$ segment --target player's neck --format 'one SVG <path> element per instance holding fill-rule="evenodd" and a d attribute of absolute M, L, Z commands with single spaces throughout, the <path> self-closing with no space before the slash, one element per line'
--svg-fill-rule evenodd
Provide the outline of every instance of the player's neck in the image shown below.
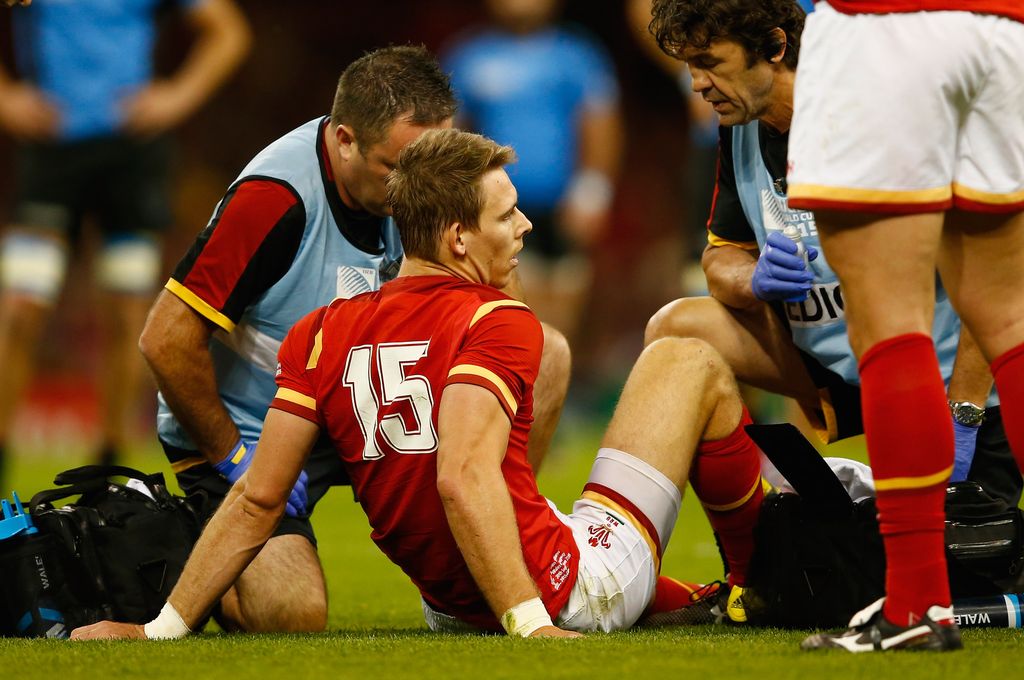
<path fill-rule="evenodd" d="M 449 276 L 457 278 L 466 278 L 452 268 L 442 263 L 433 262 L 412 256 L 406 256 L 399 270 L 398 277 L 415 276 Z"/>

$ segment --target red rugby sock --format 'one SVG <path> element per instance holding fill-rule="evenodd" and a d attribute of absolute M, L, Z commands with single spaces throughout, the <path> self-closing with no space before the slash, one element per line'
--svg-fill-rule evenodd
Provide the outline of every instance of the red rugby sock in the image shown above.
<path fill-rule="evenodd" d="M 991 368 L 1000 400 L 1000 407 L 1004 429 L 1020 470 L 1024 473 L 1024 343 L 1004 353 L 991 363 Z"/>
<path fill-rule="evenodd" d="M 944 509 L 945 489 L 952 466 L 954 445 L 952 425 L 944 387 L 932 339 L 925 334 L 906 334 L 880 342 L 865 352 L 860 362 L 863 416 L 869 455 L 876 484 L 879 522 L 887 557 L 885 617 L 891 622 L 903 626 L 915 622 L 933 605 L 949 606 L 950 598 L 944 548 Z"/>
<path fill-rule="evenodd" d="M 744 585 L 754 546 L 753 531 L 759 516 L 763 494 L 760 470 L 760 451 L 744 430 L 744 426 L 752 422 L 745 408 L 740 423 L 732 433 L 723 439 L 700 442 L 690 473 L 689 481 L 695 493 L 700 500 L 711 525 L 718 536 L 729 565 L 729 585 Z"/>

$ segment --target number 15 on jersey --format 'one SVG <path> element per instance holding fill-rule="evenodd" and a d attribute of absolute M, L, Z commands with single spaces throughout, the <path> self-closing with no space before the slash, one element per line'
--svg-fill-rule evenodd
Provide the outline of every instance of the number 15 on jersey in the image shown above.
<path fill-rule="evenodd" d="M 431 386 L 425 376 L 405 373 L 408 368 L 427 355 L 429 341 L 356 345 L 348 354 L 342 383 L 349 388 L 353 407 L 365 440 L 362 456 L 364 460 L 376 460 L 384 456 L 377 439 L 378 431 L 383 442 L 399 454 L 427 454 L 436 452 L 438 442 L 432 419 L 433 401 Z M 378 380 L 374 380 L 372 368 L 375 363 Z M 392 408 L 407 402 L 408 408 Z"/>

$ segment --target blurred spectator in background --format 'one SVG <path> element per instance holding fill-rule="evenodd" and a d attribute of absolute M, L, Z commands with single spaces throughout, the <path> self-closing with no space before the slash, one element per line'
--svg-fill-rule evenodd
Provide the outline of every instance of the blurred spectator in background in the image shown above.
<path fill-rule="evenodd" d="M 573 340 L 591 277 L 591 252 L 609 226 L 616 179 L 622 155 L 623 133 L 615 72 L 606 52 L 594 39 L 576 29 L 555 24 L 562 0 L 487 0 L 495 24 L 464 37 L 449 49 L 443 62 L 460 99 L 459 124 L 514 147 L 521 161 L 510 171 L 519 193 L 519 206 L 535 226 L 521 261 L 523 293 L 539 318 L 552 324 Z"/>
<path fill-rule="evenodd" d="M 104 239 L 94 268 L 98 284 L 105 292 L 106 359 L 99 388 L 103 406 L 102 440 L 98 457 L 102 463 L 116 459 L 125 442 L 127 425 L 138 394 L 143 366 L 135 346 L 161 269 L 157 236 L 172 223 L 168 187 L 171 144 L 165 134 L 195 112 L 239 65 L 250 47 L 249 25 L 232 0 L 143 0 L 126 4 L 109 0 L 79 0 L 75 2 L 38 3 L 12 15 L 18 77 L 0 66 L 0 127 L 17 140 L 13 216 L 0 245 L 0 355 L 5 356 L 5 389 L 0 392 L 0 461 L 14 411 L 29 380 L 38 339 L 62 287 L 69 256 L 79 242 L 83 216 L 95 217 Z M 178 71 L 166 80 L 154 80 L 152 55 L 157 29 L 157 13 L 172 4 L 185 13 L 197 36 Z"/>
<path fill-rule="evenodd" d="M 31 0 L 4 0 L 5 4 L 9 7 L 14 5 L 19 4 L 24 6 L 30 4 Z"/>
<path fill-rule="evenodd" d="M 718 118 L 710 104 L 704 100 L 700 93 L 693 91 L 690 74 L 684 62 L 672 58 L 662 52 L 648 29 L 651 19 L 652 0 L 628 0 L 627 15 L 638 44 L 652 60 L 676 81 L 686 100 L 690 144 L 683 173 L 683 193 L 686 197 L 684 230 L 685 266 L 681 275 L 683 290 L 688 294 L 699 294 L 706 292 L 707 288 L 700 262 L 707 240 L 706 228 L 714 189 L 714 176 L 718 150 Z"/>

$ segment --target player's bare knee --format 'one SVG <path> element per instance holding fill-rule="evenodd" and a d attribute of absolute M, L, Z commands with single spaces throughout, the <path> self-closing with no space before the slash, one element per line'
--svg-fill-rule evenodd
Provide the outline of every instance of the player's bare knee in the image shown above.
<path fill-rule="evenodd" d="M 700 308 L 702 298 L 681 298 L 668 303 L 652 316 L 648 322 L 645 331 L 645 347 L 660 339 L 667 338 L 684 338 L 701 337 Z"/>
<path fill-rule="evenodd" d="M 715 392 L 709 396 L 717 396 L 718 392 L 727 388 L 733 381 L 732 373 L 724 357 L 708 342 L 699 338 L 666 337 L 656 340 L 645 349 L 641 357 L 648 356 L 650 361 L 654 361 L 664 380 L 673 380 L 698 388 L 704 393 Z"/>

